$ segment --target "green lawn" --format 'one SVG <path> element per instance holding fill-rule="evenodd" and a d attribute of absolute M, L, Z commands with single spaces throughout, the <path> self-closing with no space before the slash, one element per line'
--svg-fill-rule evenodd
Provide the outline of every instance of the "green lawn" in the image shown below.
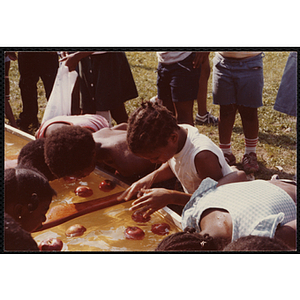
<path fill-rule="evenodd" d="M 287 178 L 292 179 L 296 173 L 296 140 L 297 136 L 296 125 L 296 118 L 275 111 L 273 107 L 289 52 L 265 52 L 264 63 L 264 74 L 263 107 L 259 108 L 259 119 L 260 125 L 259 140 L 257 150 L 258 159 L 260 166 L 260 170 L 255 176 L 255 178 L 268 179 L 276 172 L 282 178 Z M 155 52 L 126 52 L 137 87 L 139 93 L 139 97 L 126 103 L 126 108 L 129 115 L 140 104 L 142 100 L 147 100 L 156 95 L 157 91 L 156 86 L 156 75 L 157 60 Z M 22 104 L 18 85 L 19 77 L 17 62 L 11 62 L 10 77 L 11 104 L 15 118 L 18 118 L 19 114 L 22 110 Z M 236 120 L 232 136 L 232 147 L 238 163 L 237 168 L 241 167 L 239 163 L 243 155 L 244 149 L 244 138 L 242 128 L 241 120 L 238 114 Z M 38 118 L 41 121 L 46 104 L 46 100 L 42 82 L 40 80 L 38 84 L 39 106 L 39 111 Z M 218 129 L 215 127 L 197 126 L 200 132 L 208 136 L 218 145 Z M 210 76 L 208 87 L 208 101 L 207 99 L 208 110 L 217 116 L 219 112 L 219 107 L 212 104 L 212 76 Z M 212 65 L 213 51 L 210 55 L 211 67 Z M 195 101 L 194 114 L 198 111 Z"/>

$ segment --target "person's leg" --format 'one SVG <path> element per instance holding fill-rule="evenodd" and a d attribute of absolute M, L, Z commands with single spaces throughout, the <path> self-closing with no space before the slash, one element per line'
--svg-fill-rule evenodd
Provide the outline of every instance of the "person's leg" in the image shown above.
<path fill-rule="evenodd" d="M 117 107 L 115 108 L 110 110 L 112 118 L 116 121 L 117 124 L 123 123 L 127 123 L 128 121 L 128 116 L 125 107 L 124 103 L 122 103 Z"/>
<path fill-rule="evenodd" d="M 246 107 L 244 106 L 239 106 L 238 109 L 241 116 L 243 128 L 245 139 L 245 153 L 243 159 L 243 167 L 246 172 L 254 172 L 258 171 L 259 167 L 257 161 L 256 152 L 256 148 L 258 140 L 259 123 L 257 111 L 257 108 Z"/>
<path fill-rule="evenodd" d="M 19 68 L 20 78 L 19 84 L 23 107 L 23 111 L 21 112 L 19 117 L 18 124 L 21 130 L 27 131 L 30 124 L 34 124 L 38 123 L 37 115 L 38 111 L 37 94 L 37 83 L 40 77 L 36 73 L 36 64 L 34 56 L 34 53 L 19 52 L 18 57 L 18 64 Z"/>
<path fill-rule="evenodd" d="M 157 71 L 157 101 L 162 103 L 165 107 L 175 115 L 176 115 L 175 108 L 172 100 L 170 82 L 171 78 L 170 75 L 170 71 L 168 71 L 168 68 L 159 63 Z"/>
<path fill-rule="evenodd" d="M 55 80 L 57 73 L 58 68 L 59 66 L 57 53 L 53 52 L 45 52 L 43 53 L 39 53 L 40 69 L 40 76 L 43 82 L 45 90 L 45 92 L 47 100 L 49 99 Z"/>
<path fill-rule="evenodd" d="M 174 102 L 175 108 L 175 115 L 177 119 L 178 124 L 189 124 L 193 126 L 194 126 L 193 117 L 193 110 L 194 100 L 189 100 L 191 101 L 179 102 Z"/>
<path fill-rule="evenodd" d="M 193 108 L 195 99 L 196 100 L 199 88 L 199 82 L 201 70 L 201 65 L 198 69 L 193 67 L 193 63 L 195 55 L 196 54 L 192 53 L 188 57 L 174 65 L 171 71 L 171 78 L 170 83 L 172 100 L 174 104 L 175 108 L 175 113 L 178 123 L 184 124 L 189 124 L 194 127 L 193 112 Z"/>
<path fill-rule="evenodd" d="M 231 139 L 232 131 L 235 120 L 236 115 L 237 107 L 234 103 L 230 105 L 220 105 L 220 114 L 218 127 L 219 133 L 219 146 L 223 152 L 226 160 L 229 165 L 231 165 L 235 164 L 236 160 L 232 152 L 231 145 Z"/>
<path fill-rule="evenodd" d="M 210 70 L 209 59 L 207 58 L 203 63 L 201 66 L 201 72 L 199 82 L 199 88 L 198 92 L 197 99 L 198 112 L 195 119 L 195 123 L 198 125 L 208 124 L 217 125 L 218 123 L 218 118 L 217 118 L 210 114 L 207 110 L 207 87 L 208 81 L 210 74 Z"/>

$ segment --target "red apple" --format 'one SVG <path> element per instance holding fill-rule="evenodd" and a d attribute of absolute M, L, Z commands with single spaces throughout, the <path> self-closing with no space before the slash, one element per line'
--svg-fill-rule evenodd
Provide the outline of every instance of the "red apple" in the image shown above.
<path fill-rule="evenodd" d="M 104 192 L 108 192 L 114 189 L 116 185 L 113 181 L 106 179 L 107 180 L 103 180 L 99 185 L 99 189 Z"/>
<path fill-rule="evenodd" d="M 169 233 L 170 229 L 170 226 L 169 225 L 165 223 L 160 223 L 162 224 L 153 224 L 151 228 L 151 231 L 155 234 L 161 235 L 165 235 Z"/>
<path fill-rule="evenodd" d="M 145 223 L 149 221 L 150 221 L 151 217 L 149 216 L 145 218 L 143 215 L 144 213 L 140 211 L 136 211 L 132 214 L 131 218 L 136 222 L 141 223 Z"/>
<path fill-rule="evenodd" d="M 83 226 L 79 224 L 75 224 L 71 226 L 66 230 L 66 232 L 65 233 L 67 237 L 72 237 L 79 236 L 83 235 L 83 234 L 86 230 L 87 229 Z"/>
<path fill-rule="evenodd" d="M 79 186 L 75 189 L 75 193 L 77 196 L 84 197 L 89 197 L 93 195 L 93 190 L 90 188 L 86 186 Z"/>
<path fill-rule="evenodd" d="M 143 230 L 138 227 L 127 227 L 124 233 L 126 238 L 128 239 L 141 240 L 144 238 L 145 234 Z"/>
<path fill-rule="evenodd" d="M 56 238 L 48 238 L 50 239 L 43 240 L 39 245 L 39 249 L 42 251 L 60 251 L 63 247 L 63 243 L 60 239 Z"/>

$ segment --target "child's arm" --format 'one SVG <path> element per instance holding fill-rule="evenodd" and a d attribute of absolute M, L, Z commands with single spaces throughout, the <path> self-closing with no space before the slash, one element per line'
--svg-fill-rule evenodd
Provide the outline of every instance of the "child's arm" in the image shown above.
<path fill-rule="evenodd" d="M 275 237 L 282 240 L 284 242 L 292 249 L 294 250 L 296 249 L 297 231 L 297 224 L 296 219 L 294 220 L 289 222 L 281 226 L 279 226 L 275 233 Z"/>
<path fill-rule="evenodd" d="M 131 185 L 123 194 L 118 197 L 119 201 L 120 200 L 124 199 L 126 201 L 131 199 L 142 189 L 149 189 L 152 185 L 154 183 L 161 182 L 172 178 L 175 176 L 171 169 L 170 168 L 168 163 L 164 163 L 164 164 L 160 166 L 160 168 L 147 175 Z"/>
<path fill-rule="evenodd" d="M 208 177 L 209 177 L 217 181 L 218 181 L 223 177 L 222 170 L 222 169 L 219 163 L 218 157 L 212 152 L 208 150 L 204 150 L 200 152 L 195 156 L 195 165 L 199 178 L 202 180 Z"/>
<path fill-rule="evenodd" d="M 144 218 L 146 218 L 156 211 L 164 207 L 169 204 L 175 204 L 183 206 L 189 201 L 192 195 L 190 194 L 172 190 L 168 190 L 163 188 L 154 188 L 147 190 L 142 190 L 144 193 L 144 195 L 133 202 L 129 210 L 131 211 L 139 209 L 139 211 L 143 213 Z"/>

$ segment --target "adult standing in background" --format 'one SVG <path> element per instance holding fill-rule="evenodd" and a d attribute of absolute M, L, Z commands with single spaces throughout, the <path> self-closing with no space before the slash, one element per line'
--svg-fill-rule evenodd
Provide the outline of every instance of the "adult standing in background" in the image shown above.
<path fill-rule="evenodd" d="M 59 64 L 58 61 L 58 56 L 57 52 L 41 51 L 36 52 L 30 51 L 22 51 L 18 53 L 18 64 L 20 76 L 19 84 L 23 106 L 23 110 L 20 114 L 17 124 L 21 130 L 28 132 L 31 124 L 33 128 L 39 128 L 39 122 L 37 117 L 38 111 L 38 105 L 37 84 L 40 77 L 43 82 L 47 100 L 49 99 L 56 76 Z"/>

